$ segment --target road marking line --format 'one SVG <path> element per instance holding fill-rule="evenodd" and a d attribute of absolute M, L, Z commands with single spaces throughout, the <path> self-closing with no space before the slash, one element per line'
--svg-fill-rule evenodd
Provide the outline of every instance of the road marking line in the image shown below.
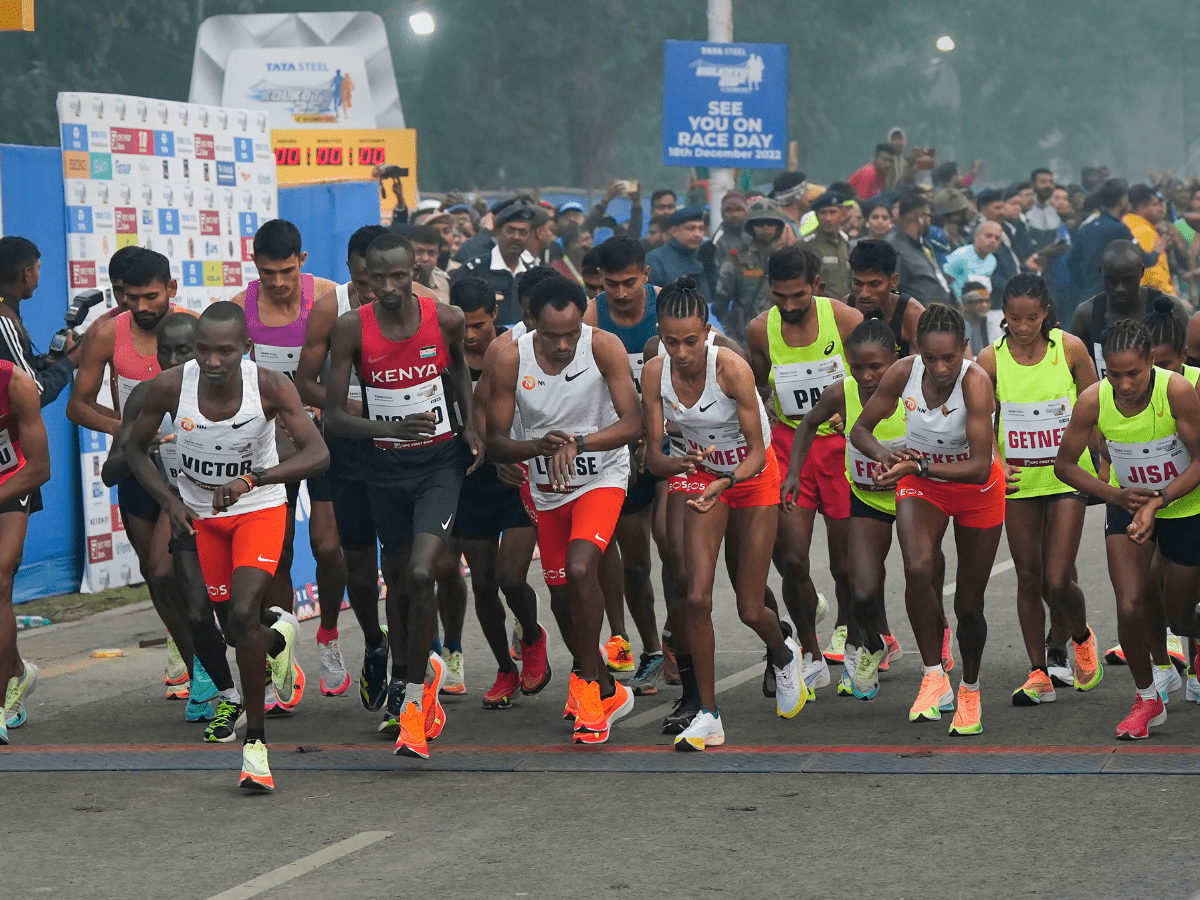
<path fill-rule="evenodd" d="M 350 854 L 367 847 L 392 835 L 391 831 L 367 831 L 332 845 L 209 898 L 207 900 L 248 900 Z"/>
<path fill-rule="evenodd" d="M 1015 562 L 1010 558 L 993 566 L 990 572 L 990 577 L 997 575 L 1014 568 Z M 943 593 L 944 596 L 952 596 L 957 583 L 952 581 L 945 585 Z"/>
<path fill-rule="evenodd" d="M 631 728 L 640 727 L 662 718 L 673 709 L 675 703 L 671 702 L 653 707 L 645 712 L 624 720 L 617 724 L 617 728 Z M 719 694 L 753 679 L 764 670 L 761 665 L 754 665 L 717 681 L 715 685 L 715 692 Z"/>

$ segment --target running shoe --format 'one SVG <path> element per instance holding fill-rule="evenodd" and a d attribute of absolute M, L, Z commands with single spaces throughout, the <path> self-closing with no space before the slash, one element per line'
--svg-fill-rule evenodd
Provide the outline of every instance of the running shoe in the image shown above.
<path fill-rule="evenodd" d="M 952 646 L 952 632 L 948 625 L 944 628 L 942 652 L 941 657 L 943 671 L 948 673 L 954 668 L 955 662 Z"/>
<path fill-rule="evenodd" d="M 843 667 L 836 688 L 836 692 L 837 696 L 853 696 L 853 685 L 848 662 Z"/>
<path fill-rule="evenodd" d="M 1074 663 L 1072 675 L 1073 686 L 1079 691 L 1087 691 L 1099 684 L 1103 676 L 1103 667 L 1098 658 L 1097 646 L 1094 632 L 1089 626 L 1089 636 L 1082 644 L 1074 643 Z"/>
<path fill-rule="evenodd" d="M 444 693 L 456 695 L 467 693 L 463 661 L 463 654 L 460 650 L 448 652 L 445 657 L 446 674 L 440 690 Z"/>
<path fill-rule="evenodd" d="M 523 654 L 523 630 L 518 620 L 514 618 L 514 622 L 510 645 L 510 656 L 515 661 L 521 661 Z"/>
<path fill-rule="evenodd" d="M 860 648 L 856 662 L 853 668 L 852 683 L 852 692 L 857 699 L 870 700 L 878 694 L 880 686 L 878 673 L 882 668 L 883 663 L 889 656 L 889 649 L 885 642 L 885 646 L 875 653 L 869 652 L 865 647 Z"/>
<path fill-rule="evenodd" d="M 1105 652 L 1104 658 L 1104 662 L 1109 665 L 1115 666 L 1122 665 L 1126 665 L 1126 661 L 1123 649 L 1119 643 Z"/>
<path fill-rule="evenodd" d="M 364 708 L 369 711 L 379 710 L 386 703 L 388 686 L 387 667 L 389 648 L 386 630 L 383 631 L 382 641 L 378 647 L 366 646 L 360 678 L 360 700 Z"/>
<path fill-rule="evenodd" d="M 664 680 L 667 685 L 675 686 L 681 684 L 681 679 L 678 670 L 677 662 L 671 642 L 671 635 L 664 633 L 662 637 L 662 643 L 664 659 L 663 664 L 663 670 Z"/>
<path fill-rule="evenodd" d="M 1200 680 L 1198 680 L 1195 671 L 1189 668 L 1186 679 L 1185 698 L 1187 702 L 1200 702 Z"/>
<path fill-rule="evenodd" d="M 9 744 L 9 740 L 7 724 L 8 713 L 3 707 L 0 707 L 0 746 L 4 746 Z"/>
<path fill-rule="evenodd" d="M 215 716 L 204 732 L 204 741 L 212 743 L 228 743 L 236 740 L 236 729 L 245 724 L 246 716 L 241 704 L 222 699 L 218 704 Z"/>
<path fill-rule="evenodd" d="M 845 645 L 848 632 L 847 626 L 836 626 L 832 634 L 828 646 L 821 652 L 826 663 L 842 664 L 844 660 Z"/>
<path fill-rule="evenodd" d="M 1166 706 L 1160 697 L 1148 701 L 1137 694 L 1130 714 L 1116 727 L 1116 738 L 1122 740 L 1139 740 L 1149 737 L 1149 729 L 1165 723 L 1167 716 Z"/>
<path fill-rule="evenodd" d="M 189 689 L 189 695 L 184 711 L 184 719 L 188 722 L 210 722 L 216 714 L 216 704 L 213 702 L 219 692 L 197 656 L 193 661 L 193 676 Z"/>
<path fill-rule="evenodd" d="M 515 670 L 508 672 L 498 670 L 495 682 L 482 698 L 482 706 L 486 709 L 506 709 L 512 707 L 512 698 L 517 694 L 521 684 L 521 675 Z"/>
<path fill-rule="evenodd" d="M 658 693 L 657 683 L 663 673 L 664 656 L 661 652 L 657 653 L 642 652 L 635 675 L 626 683 L 636 696 L 654 695 Z"/>
<path fill-rule="evenodd" d="M 580 733 L 599 733 L 605 731 L 604 712 L 598 683 L 584 680 L 580 678 L 574 694 L 576 705 L 575 734 L 572 739 L 576 742 L 582 741 Z"/>
<path fill-rule="evenodd" d="M 1068 661 L 1066 652 L 1058 648 L 1046 647 L 1047 673 L 1053 685 L 1057 687 L 1070 687 L 1074 685 L 1074 673 Z"/>
<path fill-rule="evenodd" d="M 724 745 L 725 737 L 718 707 L 716 713 L 706 710 L 702 710 L 697 713 L 685 730 L 676 737 L 673 743 L 676 751 L 702 751 L 707 747 Z"/>
<path fill-rule="evenodd" d="M 246 743 L 243 747 L 243 758 L 239 786 L 254 790 L 273 791 L 275 786 L 268 764 L 268 755 L 266 746 L 262 741 L 256 740 Z"/>
<path fill-rule="evenodd" d="M 280 704 L 273 684 L 270 679 L 270 674 L 268 668 L 267 679 L 264 695 L 264 712 L 267 717 L 277 717 L 287 715 L 288 709 Z"/>
<path fill-rule="evenodd" d="M 569 677 L 568 694 L 565 702 L 563 716 L 564 720 L 574 721 L 578 713 L 578 705 L 577 694 L 582 681 L 576 672 L 571 672 Z"/>
<path fill-rule="evenodd" d="M 5 725 L 7 729 L 16 729 L 23 725 L 28 720 L 27 711 L 24 703 L 19 703 L 15 709 L 9 709 L 5 715 Z"/>
<path fill-rule="evenodd" d="M 274 657 L 268 655 L 267 661 L 276 695 L 281 704 L 286 706 L 293 703 L 296 688 L 295 679 L 296 666 L 293 659 L 296 637 L 296 627 L 282 614 L 279 619 L 271 626 L 271 630 L 279 633 L 284 639 L 284 648 Z"/>
<path fill-rule="evenodd" d="M 40 672 L 37 665 L 22 660 L 23 669 L 21 675 L 10 678 L 7 684 L 3 707 L 9 711 L 9 717 L 8 728 L 15 728 L 24 723 L 24 717 L 16 724 L 12 724 L 11 720 L 14 716 L 14 711 L 20 709 L 24 712 L 23 702 L 36 690 L 40 680 Z"/>
<path fill-rule="evenodd" d="M 672 712 L 663 719 L 662 734 L 679 735 L 688 727 L 700 710 L 698 702 L 690 698 L 681 697 L 676 700 Z"/>
<path fill-rule="evenodd" d="M 807 654 L 803 654 L 803 678 L 812 695 L 810 699 L 816 700 L 815 692 L 817 689 L 829 686 L 832 682 L 829 667 L 822 655 L 814 659 Z"/>
<path fill-rule="evenodd" d="M 409 699 L 404 705 L 400 720 L 400 728 L 393 755 L 402 755 L 420 759 L 428 759 L 429 753 L 425 731 L 425 715 L 415 702 Z"/>
<path fill-rule="evenodd" d="M 1171 663 L 1163 666 L 1152 665 L 1152 672 L 1154 684 L 1164 705 L 1169 703 L 1169 695 L 1179 690 L 1183 685 L 1183 681 Z"/>
<path fill-rule="evenodd" d="M 163 679 L 166 686 L 166 698 L 171 699 L 186 699 L 188 695 L 188 684 L 190 680 L 185 662 L 172 637 L 169 636 L 167 642 L 167 661 Z"/>
<path fill-rule="evenodd" d="M 350 686 L 352 679 L 346 667 L 336 638 L 326 643 L 317 642 L 321 668 L 320 681 L 320 691 L 325 696 L 338 696 L 344 694 Z"/>
<path fill-rule="evenodd" d="M 447 672 L 447 666 L 445 661 L 438 653 L 430 653 L 429 664 L 432 675 L 432 681 L 424 685 L 422 704 L 425 714 L 425 733 L 428 740 L 436 739 L 443 730 L 446 720 L 445 711 L 439 699 L 439 694 Z"/>
<path fill-rule="evenodd" d="M 632 671 L 636 668 L 633 661 L 631 645 L 626 639 L 618 635 L 613 635 L 604 643 L 604 650 L 607 668 L 614 672 L 623 672 Z"/>
<path fill-rule="evenodd" d="M 1181 639 L 1168 628 L 1166 639 L 1168 656 L 1175 667 L 1179 672 L 1185 672 L 1188 666 L 1188 658 L 1183 646 Z"/>
<path fill-rule="evenodd" d="M 878 671 L 883 672 L 889 671 L 891 663 L 896 662 L 903 658 L 904 652 L 898 640 L 894 635 L 888 633 L 882 635 L 887 651 L 888 651 L 880 663 Z"/>
<path fill-rule="evenodd" d="M 979 690 L 970 690 L 960 685 L 956 712 L 949 729 L 949 735 L 966 736 L 980 734 L 983 730 L 981 719 L 981 699 Z"/>
<path fill-rule="evenodd" d="M 776 695 L 776 688 L 774 662 L 768 648 L 763 657 L 765 664 L 762 691 L 765 697 L 773 699 Z M 793 636 L 792 625 L 781 617 L 779 621 L 781 631 L 785 640 Z"/>
<path fill-rule="evenodd" d="M 404 678 L 392 678 L 387 689 L 387 702 L 385 706 L 385 715 L 383 720 L 377 728 L 377 733 L 393 735 L 398 735 L 400 730 L 400 717 L 404 708 L 406 689 L 406 684 Z"/>
<path fill-rule="evenodd" d="M 1028 707 L 1055 701 L 1056 697 L 1053 683 L 1049 675 L 1039 669 L 1033 669 L 1023 685 L 1014 691 L 1012 698 L 1013 706 Z"/>
<path fill-rule="evenodd" d="M 817 593 L 817 604 L 814 619 L 814 624 L 819 625 L 826 617 L 828 609 L 828 604 L 823 594 Z"/>
<path fill-rule="evenodd" d="M 936 721 L 941 719 L 942 712 L 954 710 L 954 695 L 947 675 L 935 671 L 924 673 L 918 695 L 909 713 L 909 722 L 916 722 L 920 720 Z"/>
<path fill-rule="evenodd" d="M 785 643 L 792 653 L 792 659 L 784 666 L 775 668 L 776 684 L 777 684 L 776 705 L 778 716 L 785 718 L 794 718 L 812 696 L 811 689 L 801 673 L 802 652 L 792 638 L 786 638 Z M 827 672 L 825 684 L 829 683 Z"/>
<path fill-rule="evenodd" d="M 607 698 L 601 698 L 602 720 L 602 728 L 598 730 L 581 730 L 577 728 L 573 737 L 576 743 L 594 744 L 603 743 L 607 741 L 613 724 L 633 709 L 635 703 L 633 694 L 623 683 L 614 680 L 614 693 Z"/>
<path fill-rule="evenodd" d="M 525 694 L 531 696 L 537 694 L 550 682 L 552 675 L 547 656 L 548 636 L 545 628 L 539 625 L 539 637 L 532 643 L 523 645 L 520 678 L 520 690 Z"/>

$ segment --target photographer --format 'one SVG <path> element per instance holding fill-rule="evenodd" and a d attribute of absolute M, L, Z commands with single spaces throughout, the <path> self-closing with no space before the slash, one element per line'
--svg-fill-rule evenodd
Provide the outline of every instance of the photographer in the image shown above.
<path fill-rule="evenodd" d="M 52 403 L 72 380 L 72 374 L 80 353 L 80 343 L 77 335 L 69 330 L 64 333 L 61 349 L 37 355 L 20 316 L 20 303 L 30 298 L 38 286 L 40 274 L 40 252 L 34 243 L 22 237 L 0 237 L 0 359 L 9 361 L 35 380 L 42 408 Z"/>

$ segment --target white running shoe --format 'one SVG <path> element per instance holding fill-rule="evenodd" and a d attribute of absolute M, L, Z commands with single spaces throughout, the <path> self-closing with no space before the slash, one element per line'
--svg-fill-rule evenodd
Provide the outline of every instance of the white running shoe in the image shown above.
<path fill-rule="evenodd" d="M 446 667 L 446 671 L 440 687 L 440 692 L 448 694 L 465 694 L 467 690 L 465 683 L 465 675 L 463 661 L 463 654 L 460 650 L 445 653 L 444 660 Z"/>
<path fill-rule="evenodd" d="M 810 654 L 805 653 L 803 657 L 803 680 L 814 695 L 812 699 L 815 699 L 815 690 L 832 684 L 828 665 L 823 657 L 812 658 Z"/>
<path fill-rule="evenodd" d="M 775 666 L 777 713 L 780 717 L 792 718 L 802 709 L 811 692 L 801 676 L 801 651 L 792 638 L 786 638 L 785 643 L 792 652 L 792 660 L 783 667 Z"/>
<path fill-rule="evenodd" d="M 1183 685 L 1183 681 L 1178 672 L 1172 664 L 1161 667 L 1156 665 L 1152 667 L 1154 683 L 1164 704 L 1169 703 L 1169 695 L 1179 690 Z"/>
<path fill-rule="evenodd" d="M 1186 702 L 1200 702 L 1200 680 L 1196 675 L 1192 674 L 1187 677 L 1185 696 Z"/>
<path fill-rule="evenodd" d="M 815 615 L 815 624 L 819 625 L 826 617 L 828 609 L 828 605 L 826 599 L 822 593 L 817 593 L 817 605 Z"/>
<path fill-rule="evenodd" d="M 719 708 L 715 714 L 707 710 L 701 710 L 692 720 L 691 724 L 674 739 L 674 746 L 677 751 L 702 751 L 707 747 L 724 745 L 725 738 Z"/>
<path fill-rule="evenodd" d="M 326 696 L 337 696 L 346 692 L 351 683 L 351 677 L 346 668 L 336 638 L 326 643 L 318 643 L 321 670 L 320 685 L 321 693 Z"/>

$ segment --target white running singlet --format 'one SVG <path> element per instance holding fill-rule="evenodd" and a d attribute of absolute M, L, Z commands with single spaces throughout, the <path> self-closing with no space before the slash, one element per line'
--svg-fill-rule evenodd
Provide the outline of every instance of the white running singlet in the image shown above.
<path fill-rule="evenodd" d="M 918 354 L 913 359 L 910 377 L 901 395 L 906 411 L 906 444 L 909 449 L 918 451 L 937 464 L 968 460 L 970 453 L 966 430 L 967 416 L 962 388 L 962 379 L 971 364 L 970 360 L 964 359 L 953 389 L 944 404 L 934 409 L 927 409 L 922 383 L 925 365 Z"/>

